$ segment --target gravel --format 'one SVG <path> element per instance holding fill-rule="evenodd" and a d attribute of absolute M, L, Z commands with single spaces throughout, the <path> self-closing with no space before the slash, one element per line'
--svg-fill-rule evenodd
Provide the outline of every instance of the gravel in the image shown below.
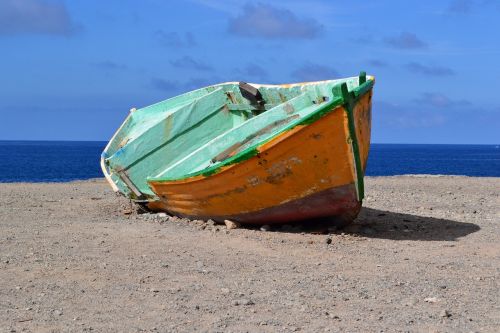
<path fill-rule="evenodd" d="M 306 224 L 291 224 L 262 231 L 258 227 L 229 229 L 212 221 L 192 221 L 163 214 L 142 214 L 124 198 L 116 196 L 102 179 L 56 184 L 0 184 L 0 332 L 193 332 L 291 332 L 497 332 L 500 326 L 499 283 L 500 261 L 500 178 L 400 176 L 366 178 L 366 198 L 362 212 L 354 225 L 344 229 L 330 227 L 313 228 Z"/>

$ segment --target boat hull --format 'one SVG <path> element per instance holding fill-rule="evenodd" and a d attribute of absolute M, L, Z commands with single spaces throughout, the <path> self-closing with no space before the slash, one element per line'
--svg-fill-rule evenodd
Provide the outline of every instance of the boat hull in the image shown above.
<path fill-rule="evenodd" d="M 270 207 L 257 211 L 245 213 L 228 215 L 190 215 L 172 211 L 175 215 L 192 219 L 212 220 L 221 222 L 225 220 L 235 221 L 246 224 L 282 224 L 291 223 L 299 221 L 314 220 L 321 218 L 331 218 L 330 222 L 340 225 L 348 224 L 355 219 L 361 208 L 361 202 L 357 200 L 355 185 L 352 184 L 329 189 L 312 194 L 299 199 L 293 200 L 280 205 Z M 161 203 L 152 206 L 160 210 L 165 210 Z"/>
<path fill-rule="evenodd" d="M 310 123 L 297 126 L 280 134 L 271 140 L 258 147 L 258 153 L 246 159 L 225 166 L 215 174 L 194 176 L 186 179 L 170 181 L 149 181 L 150 187 L 161 200 L 149 203 L 150 209 L 163 210 L 179 216 L 220 221 L 229 219 L 242 223 L 266 224 L 271 223 L 283 223 L 338 215 L 345 223 L 355 218 L 360 209 L 363 195 L 362 178 L 366 165 L 370 141 L 371 103 L 371 89 L 357 100 L 352 109 L 348 109 L 345 105 L 335 107 L 320 118 Z"/>

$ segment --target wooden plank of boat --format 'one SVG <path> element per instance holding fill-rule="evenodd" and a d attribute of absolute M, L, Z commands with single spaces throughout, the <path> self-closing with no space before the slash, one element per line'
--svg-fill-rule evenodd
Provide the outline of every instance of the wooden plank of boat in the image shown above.
<path fill-rule="evenodd" d="M 249 92 L 233 83 L 213 86 L 189 93 L 167 101 L 153 111 L 146 109 L 138 119 L 127 119 L 103 154 L 103 170 L 116 189 L 132 198 L 146 201 L 151 209 L 163 210 L 176 215 L 221 221 L 228 219 L 243 223 L 279 223 L 337 215 L 345 222 L 352 220 L 359 212 L 363 195 L 363 178 L 370 143 L 371 99 L 374 79 L 363 74 L 358 77 L 345 79 L 277 86 L 254 85 L 256 98 L 247 97 Z M 162 132 L 157 128 L 165 128 L 169 118 L 177 119 L 177 131 L 167 130 Z M 186 143 L 175 142 L 183 133 Z M 216 118 L 216 128 L 209 119 Z M 115 141 L 127 142 L 121 147 Z"/>

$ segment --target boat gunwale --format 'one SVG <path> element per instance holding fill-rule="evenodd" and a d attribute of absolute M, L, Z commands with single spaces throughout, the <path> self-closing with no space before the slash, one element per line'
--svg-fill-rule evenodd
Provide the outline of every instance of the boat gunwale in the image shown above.
<path fill-rule="evenodd" d="M 346 105 L 349 102 L 342 96 L 335 96 L 332 100 L 327 102 L 315 111 L 296 122 L 292 123 L 274 135 L 267 139 L 256 144 L 217 164 L 192 173 L 187 174 L 181 177 L 172 178 L 166 177 L 148 177 L 147 181 L 150 187 L 154 183 L 161 183 L 180 184 L 192 182 L 200 180 L 212 175 L 219 174 L 242 162 L 263 152 L 259 148 L 268 145 L 266 149 L 270 148 L 269 143 L 274 140 L 279 144 L 278 138 L 284 134 L 290 132 L 295 128 L 301 126 L 306 126 L 320 119 L 327 114 L 343 106 L 347 113 L 352 112 Z M 349 92 L 353 94 L 354 101 L 356 101 L 367 92 L 373 88 L 375 80 L 373 76 L 367 76 L 365 82 Z M 349 126 L 350 136 L 355 138 L 355 133 L 351 133 L 351 126 Z M 275 85 L 278 86 L 288 86 L 300 85 L 300 83 L 287 85 Z M 333 80 L 319 81 L 320 82 L 327 82 Z M 309 84 L 314 84 L 318 82 L 312 82 Z"/>

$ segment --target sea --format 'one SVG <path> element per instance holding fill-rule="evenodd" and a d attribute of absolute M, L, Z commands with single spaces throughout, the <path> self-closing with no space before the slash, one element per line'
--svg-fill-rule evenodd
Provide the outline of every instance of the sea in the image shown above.
<path fill-rule="evenodd" d="M 414 174 L 445 175 L 459 175 L 479 177 L 500 177 L 500 145 L 494 145 L 390 144 L 371 144 L 369 158 L 366 172 L 367 176 L 384 176 Z M 107 142 L 87 141 L 83 142 L 77 141 L 0 141 L 0 182 L 62 182 L 102 177 L 99 163 L 100 155 Z"/>

